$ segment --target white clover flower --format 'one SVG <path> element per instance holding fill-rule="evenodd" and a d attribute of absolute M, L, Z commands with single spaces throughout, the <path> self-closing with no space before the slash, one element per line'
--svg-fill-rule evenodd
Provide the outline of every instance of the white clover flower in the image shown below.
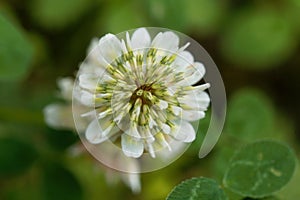
<path fill-rule="evenodd" d="M 54 103 L 47 105 L 44 109 L 44 114 L 45 122 L 51 127 L 55 129 L 63 129 L 74 130 L 76 129 L 80 132 L 84 132 L 86 127 L 91 119 L 84 118 L 80 118 L 76 120 L 76 128 L 72 115 L 72 110 L 78 112 L 82 112 L 86 109 L 84 105 L 77 104 L 72 107 L 72 94 L 74 82 L 74 78 L 69 77 L 58 79 L 57 84 L 59 88 L 59 97 L 65 101 L 65 103 Z M 107 178 L 107 182 L 113 182 L 110 180 L 114 179 L 117 180 L 121 179 L 128 187 L 130 187 L 133 193 L 139 193 L 141 189 L 140 175 L 137 173 L 120 173 L 110 169 L 111 168 L 105 168 L 105 173 Z M 122 165 L 128 171 L 138 171 L 139 167 L 139 164 L 136 160 L 129 158 L 128 159 L 120 157 L 116 156 L 108 158 L 112 162 L 116 165 Z M 85 150 L 82 144 L 75 144 L 70 147 L 68 151 L 71 155 L 76 156 L 85 152 Z M 110 151 L 109 149 L 106 151 Z"/>
<path fill-rule="evenodd" d="M 95 109 L 81 116 L 95 116 L 94 120 L 89 124 L 85 132 L 86 139 L 93 144 L 98 144 L 108 140 L 114 141 L 117 146 L 119 141 L 124 154 L 129 157 L 139 158 L 147 151 L 152 157 L 156 157 L 156 153 L 163 149 L 171 149 L 173 140 L 189 143 L 195 139 L 196 132 L 190 122 L 203 118 L 210 101 L 209 95 L 203 90 L 209 88 L 209 83 L 193 86 L 201 80 L 205 73 L 205 69 L 202 63 L 195 61 L 193 55 L 186 49 L 189 43 L 179 47 L 179 37 L 171 31 L 161 32 L 152 40 L 146 28 L 139 28 L 130 36 L 127 32 L 125 41 L 118 39 L 114 34 L 108 34 L 101 38 L 98 43 L 96 41 L 86 61 L 81 65 L 78 77 L 79 88 L 76 97 L 81 103 Z"/>
<path fill-rule="evenodd" d="M 49 105 L 46 106 L 43 111 L 44 111 L 44 118 L 46 123 L 51 127 L 55 129 L 65 129 L 74 130 L 76 129 L 72 115 L 72 94 L 74 82 L 74 79 L 70 77 L 65 77 L 67 78 L 62 78 L 58 79 L 57 84 L 59 88 L 59 97 L 65 101 L 65 103 L 53 103 Z M 85 130 L 85 128 L 88 124 L 88 120 L 84 118 L 83 118 L 77 121 L 77 128 L 80 132 Z M 73 108 L 77 110 L 77 112 L 82 112 L 84 109 L 85 111 L 84 107 L 79 105 Z"/>

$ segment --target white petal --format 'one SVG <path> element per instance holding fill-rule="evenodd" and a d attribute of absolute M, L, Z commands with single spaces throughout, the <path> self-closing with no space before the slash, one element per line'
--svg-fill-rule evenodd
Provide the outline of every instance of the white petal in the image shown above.
<path fill-rule="evenodd" d="M 158 132 L 160 133 L 155 134 L 155 140 L 156 138 L 155 142 L 156 142 L 162 146 L 162 148 L 166 148 L 166 146 L 168 150 L 171 151 L 172 151 L 171 147 L 165 137 L 166 137 L 168 136 L 161 134 L 163 133 Z"/>
<path fill-rule="evenodd" d="M 88 48 L 87 54 L 87 59 L 89 63 L 94 65 L 98 67 L 99 68 L 105 69 L 105 67 L 110 63 L 107 63 L 101 54 L 99 50 L 99 41 L 101 41 L 97 38 L 93 38 Z M 107 39 L 105 36 L 101 39 Z"/>
<path fill-rule="evenodd" d="M 150 115 L 149 118 L 149 126 L 152 130 L 153 126 L 157 126 L 157 124 Z"/>
<path fill-rule="evenodd" d="M 94 100 L 94 95 L 91 93 L 87 91 L 83 90 L 81 91 L 80 92 L 80 101 L 83 105 L 90 106 L 90 107 L 94 106 L 95 101 Z"/>
<path fill-rule="evenodd" d="M 93 144 L 97 144 L 107 140 L 108 139 L 117 132 L 120 130 L 115 126 L 115 124 L 111 122 L 110 118 L 106 118 L 106 119 L 99 120 L 99 121 L 96 119 L 91 122 L 87 128 L 86 133 L 86 137 L 89 142 Z"/>
<path fill-rule="evenodd" d="M 181 47 L 179 48 L 178 52 L 181 52 L 185 50 L 190 44 L 190 42 L 187 43 Z"/>
<path fill-rule="evenodd" d="M 188 51 L 184 51 L 179 53 L 178 54 L 178 55 L 175 60 L 173 66 L 174 66 L 176 71 L 178 72 L 181 71 L 185 71 L 186 67 L 193 64 L 194 63 L 194 59 L 193 55 L 189 52 Z"/>
<path fill-rule="evenodd" d="M 210 98 L 208 94 L 206 92 L 202 92 L 198 94 L 196 94 L 196 98 L 199 104 L 200 104 L 200 108 L 206 108 L 208 107 L 210 102 Z"/>
<path fill-rule="evenodd" d="M 86 119 L 79 117 L 74 121 L 72 114 L 72 105 L 70 104 L 65 105 L 63 104 L 51 104 L 47 106 L 43 109 L 44 115 L 44 119 L 48 126 L 49 126 L 56 129 L 64 129 L 75 130 L 75 121 L 76 123 L 76 129 L 80 132 L 84 132 L 88 123 Z M 79 106 L 73 106 L 73 110 L 78 113 L 82 112 L 83 107 Z"/>
<path fill-rule="evenodd" d="M 182 98 L 178 98 L 179 102 L 183 105 L 181 106 L 189 110 L 201 111 L 205 111 L 209 105 L 210 99 L 207 93 L 202 91 L 203 92 L 197 93 L 190 93 L 186 95 Z"/>
<path fill-rule="evenodd" d="M 196 62 L 194 64 L 195 69 L 197 69 L 196 75 L 199 76 L 199 80 L 202 79 L 206 72 L 205 66 L 202 64 L 204 63 Z"/>
<path fill-rule="evenodd" d="M 138 28 L 133 34 L 131 40 L 131 47 L 133 50 L 136 49 L 148 48 L 150 45 L 151 40 L 150 36 L 148 32 L 145 28 Z"/>
<path fill-rule="evenodd" d="M 102 129 L 100 127 L 97 119 L 93 120 L 88 126 L 85 134 L 86 135 L 86 139 L 91 143 L 93 144 L 97 144 L 102 142 L 104 141 L 102 137 L 102 133 L 101 135 Z"/>
<path fill-rule="evenodd" d="M 151 157 L 154 158 L 156 157 L 154 149 L 151 143 L 147 143 L 147 149 L 150 154 Z"/>
<path fill-rule="evenodd" d="M 166 109 L 168 106 L 168 102 L 167 102 L 163 100 L 159 100 L 159 102 L 158 106 L 162 109 Z"/>
<path fill-rule="evenodd" d="M 130 187 L 133 193 L 136 194 L 140 193 L 141 189 L 140 175 L 137 173 L 127 173 L 123 172 L 125 173 L 120 173 L 120 177 L 121 176 L 124 183 L 129 187 Z"/>
<path fill-rule="evenodd" d="M 126 43 L 129 49 L 132 49 L 131 41 L 130 36 L 128 32 L 126 32 Z"/>
<path fill-rule="evenodd" d="M 51 104 L 47 106 L 46 106 L 43 111 L 44 113 L 45 122 L 51 127 L 59 129 L 65 127 L 67 127 L 67 125 L 65 122 L 65 120 L 67 120 L 72 117 L 71 109 L 68 116 L 67 114 L 66 109 L 71 106 L 66 107 L 65 105 L 59 104 Z M 74 128 L 74 122 L 71 127 L 69 128 Z"/>
<path fill-rule="evenodd" d="M 73 78 L 67 77 L 66 78 L 62 78 L 58 79 L 57 84 L 60 90 L 61 96 L 66 100 L 70 100 L 72 99 L 72 95 L 74 82 Z"/>
<path fill-rule="evenodd" d="M 155 48 L 169 51 L 174 52 L 178 50 L 179 42 L 179 37 L 174 33 L 170 31 L 168 31 L 166 32 L 157 34 L 155 38 L 154 38 L 152 42 L 152 46 Z"/>
<path fill-rule="evenodd" d="M 86 117 L 93 118 L 91 117 L 95 118 L 97 112 L 94 110 L 90 111 L 84 113 L 79 116 L 84 117 Z"/>
<path fill-rule="evenodd" d="M 141 137 L 137 129 L 137 126 L 133 123 L 131 123 L 129 131 L 126 131 L 126 135 L 127 134 L 130 136 L 135 138 L 136 139 L 142 138 Z"/>
<path fill-rule="evenodd" d="M 99 44 L 99 51 L 101 55 L 105 60 L 108 63 L 110 63 L 117 58 L 122 55 L 122 45 L 120 41 L 115 35 L 112 34 L 108 34 L 106 35 L 100 39 Z"/>
<path fill-rule="evenodd" d="M 203 111 L 187 110 L 183 110 L 182 114 L 182 118 L 185 120 L 190 121 L 195 121 L 201 119 L 205 117 L 205 112 Z"/>
<path fill-rule="evenodd" d="M 171 88 L 173 87 L 168 87 L 167 89 L 168 93 L 171 93 L 169 94 L 173 96 L 175 94 L 176 88 L 177 87 Z M 175 88 L 175 89 L 174 90 L 174 88 Z"/>
<path fill-rule="evenodd" d="M 175 139 L 180 141 L 189 143 L 190 142 L 194 141 L 196 136 L 195 131 L 193 127 L 189 122 L 183 121 L 182 120 L 181 126 L 177 133 L 173 134 L 173 136 Z"/>
<path fill-rule="evenodd" d="M 141 190 L 140 175 L 138 174 L 129 173 L 127 176 L 128 176 L 128 184 L 131 189 L 133 193 L 138 194 L 136 193 L 140 193 Z"/>
<path fill-rule="evenodd" d="M 99 42 L 99 39 L 95 37 L 94 39 L 93 37 L 90 43 L 88 48 L 87 49 L 87 53 L 88 53 L 94 49 L 95 48 L 96 48 Z"/>
<path fill-rule="evenodd" d="M 139 133 L 141 133 L 143 140 L 149 142 L 147 143 L 151 143 L 155 141 L 155 139 L 152 134 L 148 126 L 140 126 L 138 127 Z"/>
<path fill-rule="evenodd" d="M 105 111 L 98 113 L 97 117 L 99 118 L 97 119 L 101 119 L 108 116 L 112 114 L 112 109 L 106 109 Z"/>
<path fill-rule="evenodd" d="M 99 78 L 96 74 L 80 74 L 79 77 L 79 86 L 85 89 L 87 89 L 93 92 L 96 88 Z"/>
<path fill-rule="evenodd" d="M 110 64 L 109 61 L 106 60 L 103 56 L 98 48 L 93 49 L 88 55 L 87 58 L 87 63 L 91 65 L 95 66 L 94 68 L 96 69 L 97 68 L 95 67 L 102 69 L 106 69 L 107 65 Z"/>
<path fill-rule="evenodd" d="M 172 106 L 173 113 L 177 116 L 182 112 L 182 108 L 177 106 Z"/>
<path fill-rule="evenodd" d="M 169 134 L 171 131 L 171 129 L 169 125 L 165 124 L 161 124 L 162 131 L 166 134 Z"/>
<path fill-rule="evenodd" d="M 172 149 L 172 151 L 159 151 L 157 156 L 158 157 L 161 159 L 165 159 L 170 160 L 170 158 L 177 158 L 173 156 L 176 155 L 180 154 L 180 152 L 182 152 L 186 149 L 187 145 L 186 143 L 179 141 L 170 137 L 169 140 L 170 145 Z"/>
<path fill-rule="evenodd" d="M 117 81 L 110 75 L 108 74 L 103 74 L 103 77 L 102 75 L 100 80 L 98 80 L 102 83 L 109 82 L 112 83 Z"/>
<path fill-rule="evenodd" d="M 72 101 L 73 99 L 73 104 L 77 103 L 78 104 L 82 104 L 81 101 L 81 89 L 76 83 L 76 87 L 74 87 L 73 92 L 72 96 L 73 94 L 73 98 Z"/>
<path fill-rule="evenodd" d="M 191 92 L 193 92 L 200 93 L 205 90 L 209 88 L 210 86 L 210 84 L 208 83 L 207 83 L 200 85 L 192 87 L 195 89 L 191 90 Z"/>
<path fill-rule="evenodd" d="M 78 74 L 94 74 L 98 76 L 98 77 L 102 76 L 105 72 L 105 68 L 104 66 L 102 67 L 98 65 L 88 62 L 85 62 L 81 64 L 80 67 Z"/>
<path fill-rule="evenodd" d="M 210 101 L 209 95 L 205 92 L 200 92 L 202 93 L 195 93 L 191 95 L 186 95 L 185 98 L 185 102 L 188 106 L 192 107 L 193 110 L 198 110 L 205 111 L 209 105 Z"/>
<path fill-rule="evenodd" d="M 132 137 L 127 135 L 128 134 L 122 134 L 121 139 L 121 143 L 122 149 L 125 155 L 129 157 L 132 157 L 137 158 L 141 156 L 143 154 L 144 146 L 142 142 L 143 141 L 136 140 Z"/>
<path fill-rule="evenodd" d="M 128 51 L 126 45 L 125 41 L 122 39 L 121 42 L 121 48 L 124 53 L 126 53 Z"/>
<path fill-rule="evenodd" d="M 128 173 L 120 173 L 122 179 L 125 184 L 130 187 L 133 193 L 138 193 L 141 191 L 141 187 L 140 176 L 138 172 L 140 171 L 138 162 L 136 159 L 127 157 L 122 154 L 122 156 L 120 156 L 116 159 L 117 161 L 117 165 L 123 168 Z"/>
<path fill-rule="evenodd" d="M 196 83 L 202 79 L 205 73 L 205 69 L 203 64 L 198 62 L 197 62 L 193 65 L 189 67 L 188 68 L 188 73 L 187 73 L 184 75 L 187 82 L 191 85 L 195 84 Z"/>

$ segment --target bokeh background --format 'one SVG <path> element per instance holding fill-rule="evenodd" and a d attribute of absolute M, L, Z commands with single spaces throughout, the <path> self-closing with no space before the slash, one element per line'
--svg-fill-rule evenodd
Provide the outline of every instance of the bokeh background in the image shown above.
<path fill-rule="evenodd" d="M 299 157 L 300 141 L 300 6 L 300 0 L 267 0 L 263 1 L 233 0 L 109 0 L 0 0 L 0 199 L 7 200 L 61 200 L 85 200 L 108 199 L 157 200 L 164 199 L 173 187 L 185 179 L 195 176 L 202 176 L 214 178 L 221 182 L 228 160 L 234 151 L 242 145 L 263 138 L 271 138 L 282 141 L 291 146 Z M 141 194 L 134 194 L 121 181 L 113 181 L 113 176 L 107 178 L 104 168 L 86 152 L 75 157 L 69 149 L 80 140 L 75 133 L 68 130 L 53 130 L 44 123 L 43 108 L 50 103 L 61 101 L 58 97 L 57 78 L 74 75 L 80 63 L 84 60 L 87 48 L 92 38 L 100 37 L 109 32 L 116 33 L 142 26 L 149 26 L 169 28 L 185 33 L 199 42 L 209 53 L 219 68 L 224 80 L 228 99 L 227 119 L 223 133 L 216 147 L 206 158 L 199 160 L 197 154 L 209 121 L 209 116 L 201 122 L 197 141 L 193 143 L 185 154 L 171 165 L 158 171 L 141 175 L 142 189 Z M 293 200 L 299 198 L 300 171 L 298 169 L 290 183 L 276 195 L 281 199 Z M 227 191 L 233 200 L 241 198 Z"/>

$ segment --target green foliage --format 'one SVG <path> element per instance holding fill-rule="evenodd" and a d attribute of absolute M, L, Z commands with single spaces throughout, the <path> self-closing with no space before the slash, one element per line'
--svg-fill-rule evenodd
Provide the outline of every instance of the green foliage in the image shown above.
<path fill-rule="evenodd" d="M 287 185 L 289 175 L 282 166 L 295 161 L 288 161 L 289 156 L 284 156 L 266 144 L 263 150 L 266 161 L 275 156 L 281 157 L 281 161 L 267 167 L 272 170 L 260 169 L 256 171 L 243 165 L 232 166 L 231 157 L 239 154 L 236 150 L 245 145 L 262 138 L 274 139 L 286 142 L 299 151 L 299 139 L 295 138 L 299 131 L 299 109 L 297 109 L 299 86 L 298 82 L 299 66 L 300 0 L 256 1 L 181 0 L 108 0 L 33 0 L 27 1 L 13 0 L 0 2 L 0 180 L 0 199 L 7 200 L 85 199 L 89 200 L 108 199 L 152 200 L 165 198 L 175 183 L 187 177 L 210 176 L 220 183 L 227 170 L 227 179 L 238 175 L 228 188 L 221 186 L 211 179 L 196 178 L 189 189 L 185 184 L 176 188 L 177 195 L 190 195 L 191 190 L 200 182 L 206 193 L 216 191 L 226 195 L 231 200 L 248 200 L 257 198 L 246 197 L 246 186 L 261 179 L 253 179 L 250 175 L 260 172 L 269 175 L 261 181 L 265 183 L 260 194 L 269 195 L 276 191 L 275 195 L 257 199 L 270 200 L 294 200 L 299 198 L 300 169 L 298 168 Z M 72 76 L 85 56 L 87 47 L 91 39 L 105 34 L 109 32 L 116 33 L 135 28 L 140 26 L 150 26 L 171 28 L 189 35 L 202 44 L 220 67 L 229 94 L 233 94 L 228 101 L 227 117 L 224 132 L 213 151 L 201 161 L 196 158 L 210 122 L 209 110 L 205 119 L 200 121 L 197 137 L 185 154 L 169 166 L 156 172 L 141 175 L 142 189 L 141 194 L 133 194 L 123 182 L 126 176 L 117 174 L 102 167 L 86 152 L 81 152 L 84 148 L 71 146 L 78 141 L 78 136 L 70 131 L 58 131 L 47 128 L 42 117 L 42 109 L 48 104 L 56 101 L 57 89 L 55 83 L 57 77 Z M 246 160 L 255 163 L 256 157 L 247 158 L 244 151 L 242 161 Z M 244 186 L 242 193 L 230 188 Z M 278 170 L 284 174 L 277 179 L 275 175 Z M 244 88 L 245 83 L 250 87 L 259 87 L 255 89 Z M 264 92 L 258 83 L 263 83 Z M 231 64 L 239 69 L 232 70 Z M 70 155 L 69 147 L 74 151 Z M 248 153 L 255 152 L 256 147 Z M 289 169 L 290 177 L 293 169 Z M 286 184 L 281 190 L 277 190 Z M 221 55 L 217 53 L 220 49 Z"/>
<path fill-rule="evenodd" d="M 104 11 L 105 21 L 104 19 L 103 26 L 109 31 L 107 32 L 117 33 L 143 26 L 147 26 L 147 22 L 141 11 L 135 1 L 131 2 L 123 1 L 124 2 L 120 2 L 109 4 L 109 5 Z M 132 10 L 135 10 L 135 14 L 137 14 L 141 17 L 136 17 L 132 12 Z M 100 22 L 102 19 L 103 13 L 99 13 L 102 14 L 99 16 Z M 118 9 L 121 7 L 123 9 Z"/>
<path fill-rule="evenodd" d="M 300 32 L 300 23 L 299 19 L 300 15 L 299 9 L 300 11 L 300 1 L 298 0 L 288 0 L 287 3 L 285 10 L 285 14 L 291 23 L 293 28 L 298 34 L 299 36 Z"/>
<path fill-rule="evenodd" d="M 285 185 L 286 185 L 291 178 L 294 172 L 296 164 L 296 159 L 294 154 L 289 147 L 280 143 L 272 141 L 260 141 L 248 145 L 235 153 L 230 162 L 227 170 L 223 179 L 224 185 L 233 191 L 244 196 L 259 198 L 268 196 L 281 189 Z"/>
<path fill-rule="evenodd" d="M 210 1 L 204 0 L 186 0 L 185 3 L 186 14 L 187 22 L 188 29 L 195 30 L 197 30 L 200 35 L 206 35 L 214 33 L 217 31 L 224 17 L 228 7 L 225 1 L 211 0 Z"/>
<path fill-rule="evenodd" d="M 234 93 L 229 100 L 228 107 L 226 124 L 225 125 L 224 132 L 219 141 L 219 145 L 215 148 L 213 157 L 212 158 L 212 170 L 215 178 L 219 180 L 222 179 L 228 165 L 230 159 L 234 152 L 241 147 L 249 143 L 262 139 L 274 139 L 289 142 L 291 141 L 292 126 L 290 124 L 281 113 L 276 113 L 270 98 L 261 91 L 254 88 L 243 88 Z"/>
<path fill-rule="evenodd" d="M 81 200 L 83 197 L 83 192 L 80 184 L 76 178 L 70 171 L 63 167 L 59 165 L 55 164 L 49 164 L 45 169 L 43 179 L 43 183 L 44 199 L 47 200 L 54 200 L 52 199 L 61 200 Z"/>
<path fill-rule="evenodd" d="M 215 32 L 218 28 L 227 8 L 226 2 L 220 2 L 216 0 L 207 1 L 205 0 L 147 0 L 143 2 L 148 12 L 150 18 L 161 26 L 177 30 L 179 31 L 187 29 L 193 30 L 197 30 L 199 35 L 207 35 Z"/>
<path fill-rule="evenodd" d="M 229 163 L 230 159 L 234 153 L 236 149 L 235 144 L 234 144 L 231 146 L 224 145 L 220 148 L 222 149 L 216 149 L 215 152 L 216 152 L 213 158 L 212 159 L 212 169 L 214 176 L 217 180 L 222 181 L 223 177 Z"/>
<path fill-rule="evenodd" d="M 0 14 L 0 39 L 1 37 L 0 44 L 0 81 L 3 80 L 8 81 L 19 80 L 25 76 L 29 69 L 32 58 L 33 51 L 31 45 L 26 39 L 20 30 L 17 28 L 10 22 Z"/>
<path fill-rule="evenodd" d="M 143 196 L 146 196 L 141 199 L 145 200 L 162 199 L 164 199 L 168 195 L 174 186 L 174 172 L 171 171 L 173 170 L 166 170 L 162 172 L 158 171 L 157 175 L 158 174 L 162 174 L 161 175 L 153 176 L 148 176 L 148 183 L 143 183 L 143 188 L 144 192 Z"/>
<path fill-rule="evenodd" d="M 213 167 L 212 167 L 214 174 L 218 179 L 222 179 L 230 159 L 236 149 L 250 142 L 265 138 L 275 138 L 282 139 L 281 134 L 275 127 L 275 122 L 276 114 L 269 98 L 259 90 L 252 88 L 244 88 L 234 93 L 229 100 L 227 116 L 224 132 L 219 142 L 221 143 L 220 149 L 217 149 L 212 159 L 213 163 Z"/>
<path fill-rule="evenodd" d="M 290 148 L 284 144 L 271 140 L 263 140 L 249 144 L 243 148 L 236 151 L 232 157 L 229 163 L 222 161 L 219 167 L 227 169 L 223 178 L 223 182 L 225 189 L 229 189 L 229 191 L 225 190 L 225 193 L 217 184 L 214 180 L 205 178 L 194 178 L 187 180 L 175 187 L 166 200 L 185 199 L 203 199 L 207 200 L 212 199 L 227 199 L 225 194 L 233 200 L 239 200 L 243 197 L 248 200 L 257 198 L 267 200 L 277 200 L 278 198 L 271 195 L 279 190 L 289 182 L 293 175 L 296 167 L 296 156 Z M 228 154 L 232 153 L 231 149 L 225 153 L 224 159 L 228 158 Z M 218 196 L 209 196 L 210 192 Z"/>
<path fill-rule="evenodd" d="M 295 46 L 295 42 L 292 29 L 289 22 L 279 13 L 272 9 L 260 9 L 248 8 L 233 16 L 234 18 L 228 25 L 225 32 L 222 37 L 222 52 L 227 59 L 236 64 L 236 66 L 254 70 L 275 67 L 277 66 L 288 58 Z"/>
<path fill-rule="evenodd" d="M 37 157 L 37 153 L 35 149 L 29 144 L 22 141 L 18 139 L 5 137 L 6 138 L 0 138 L 0 179 L 3 178 L 7 178 L 15 176 L 24 173 L 33 163 L 36 159 Z"/>
<path fill-rule="evenodd" d="M 229 103 L 228 108 L 227 121 L 225 129 L 226 133 L 234 137 L 237 141 L 249 142 L 257 140 L 259 138 L 263 138 L 268 137 L 270 138 L 275 136 L 273 131 L 275 115 L 272 105 L 268 97 L 264 94 L 258 90 L 254 89 L 242 89 L 233 95 Z"/>
<path fill-rule="evenodd" d="M 275 195 L 279 197 L 279 199 L 285 200 L 286 199 L 290 200 L 289 199 L 293 200 L 294 199 L 298 199 L 300 194 L 299 188 L 300 178 L 300 167 L 299 167 L 297 167 L 295 173 L 292 178 L 288 185 L 278 192 L 279 193 Z M 299 166 L 299 159 L 298 161 L 298 166 Z"/>
<path fill-rule="evenodd" d="M 39 24 L 39 25 L 48 29 L 61 29 L 71 24 L 76 22 L 79 18 L 81 16 L 87 11 L 91 4 L 91 0 L 66 0 L 62 1 L 58 0 L 34 0 L 30 2 L 30 8 L 32 16 L 35 22 Z"/>
<path fill-rule="evenodd" d="M 65 130 L 56 130 L 48 128 L 46 134 L 47 141 L 48 141 L 51 146 L 58 150 L 65 150 L 77 141 L 79 141 L 78 135 L 75 133 L 71 131 Z"/>
<path fill-rule="evenodd" d="M 169 195 L 168 194 L 167 200 L 226 200 L 227 198 L 224 192 L 217 183 L 216 181 L 206 178 L 203 177 L 199 178 L 193 178 L 185 181 L 180 184 L 173 189 Z"/>
<path fill-rule="evenodd" d="M 186 19 L 186 13 L 187 11 L 185 5 L 186 2 L 182 0 L 146 0 L 145 2 L 144 0 L 144 5 L 148 12 L 149 17 L 153 19 L 152 20 L 156 21 L 159 25 L 163 27 L 170 28 L 178 30 L 182 30 L 187 22 Z"/>

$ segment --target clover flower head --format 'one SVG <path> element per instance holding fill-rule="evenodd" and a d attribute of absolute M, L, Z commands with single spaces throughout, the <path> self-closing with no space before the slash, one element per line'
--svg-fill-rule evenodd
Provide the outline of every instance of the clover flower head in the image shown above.
<path fill-rule="evenodd" d="M 172 141 L 180 141 L 188 144 L 195 139 L 196 133 L 190 122 L 203 118 L 210 101 L 209 95 L 204 91 L 211 86 L 207 83 L 195 86 L 203 77 L 205 73 L 204 65 L 200 62 L 195 61 L 193 55 L 187 50 L 189 43 L 180 46 L 180 39 L 174 32 L 168 31 L 158 33 L 152 40 L 146 28 L 139 28 L 131 35 L 127 33 L 125 39 L 119 39 L 116 35 L 107 34 L 98 41 L 94 41 L 87 59 L 80 67 L 78 75 L 78 86 L 75 95 L 81 104 L 93 108 L 91 112 L 81 114 L 82 118 L 93 115 L 95 119 L 89 124 L 85 132 L 86 139 L 93 144 L 98 144 L 110 140 L 121 147 L 124 154 L 129 157 L 140 158 L 144 153 L 148 153 L 155 158 L 159 151 L 167 149 L 172 152 Z"/>
<path fill-rule="evenodd" d="M 52 103 L 48 105 L 44 108 L 44 116 L 46 124 L 51 127 L 55 129 L 61 130 L 74 130 L 76 129 L 80 132 L 84 132 L 86 127 L 91 119 L 83 118 L 78 118 L 76 121 L 76 128 L 72 116 L 72 110 L 76 112 L 85 112 L 85 106 L 78 104 L 72 106 L 72 95 L 74 82 L 74 78 L 70 77 L 58 78 L 57 84 L 59 89 L 58 95 L 61 99 L 65 101 L 64 103 Z M 130 187 L 133 193 L 139 193 L 141 189 L 140 175 L 137 173 L 123 173 L 117 172 L 109 168 L 104 168 L 105 174 L 107 178 L 107 182 L 113 182 L 110 180 L 121 180 L 129 187 Z M 139 171 L 139 163 L 134 159 L 127 157 L 121 157 L 117 155 L 112 156 L 108 153 L 107 157 L 114 165 L 118 166 L 122 165 L 122 166 L 127 172 L 134 171 Z M 84 146 L 80 143 L 76 143 L 68 149 L 69 155 L 76 156 L 86 153 Z M 108 152 L 112 152 L 111 148 L 106 150 Z M 97 170 L 99 165 L 95 163 L 95 168 L 97 165 Z"/>
<path fill-rule="evenodd" d="M 74 121 L 72 117 L 72 91 L 73 91 L 74 79 L 70 77 L 66 77 L 64 78 L 60 78 L 56 81 L 59 89 L 58 96 L 59 97 L 66 102 L 62 103 L 62 102 L 58 103 L 53 103 L 46 106 L 43 111 L 44 113 L 44 118 L 46 123 L 51 127 L 55 129 L 75 130 L 75 126 Z M 77 130 L 82 131 L 84 131 L 86 126 L 89 120 L 83 119 L 77 122 Z M 78 112 L 80 112 L 84 110 L 80 105 L 75 108 L 73 108 L 74 109 L 78 110 Z"/>

